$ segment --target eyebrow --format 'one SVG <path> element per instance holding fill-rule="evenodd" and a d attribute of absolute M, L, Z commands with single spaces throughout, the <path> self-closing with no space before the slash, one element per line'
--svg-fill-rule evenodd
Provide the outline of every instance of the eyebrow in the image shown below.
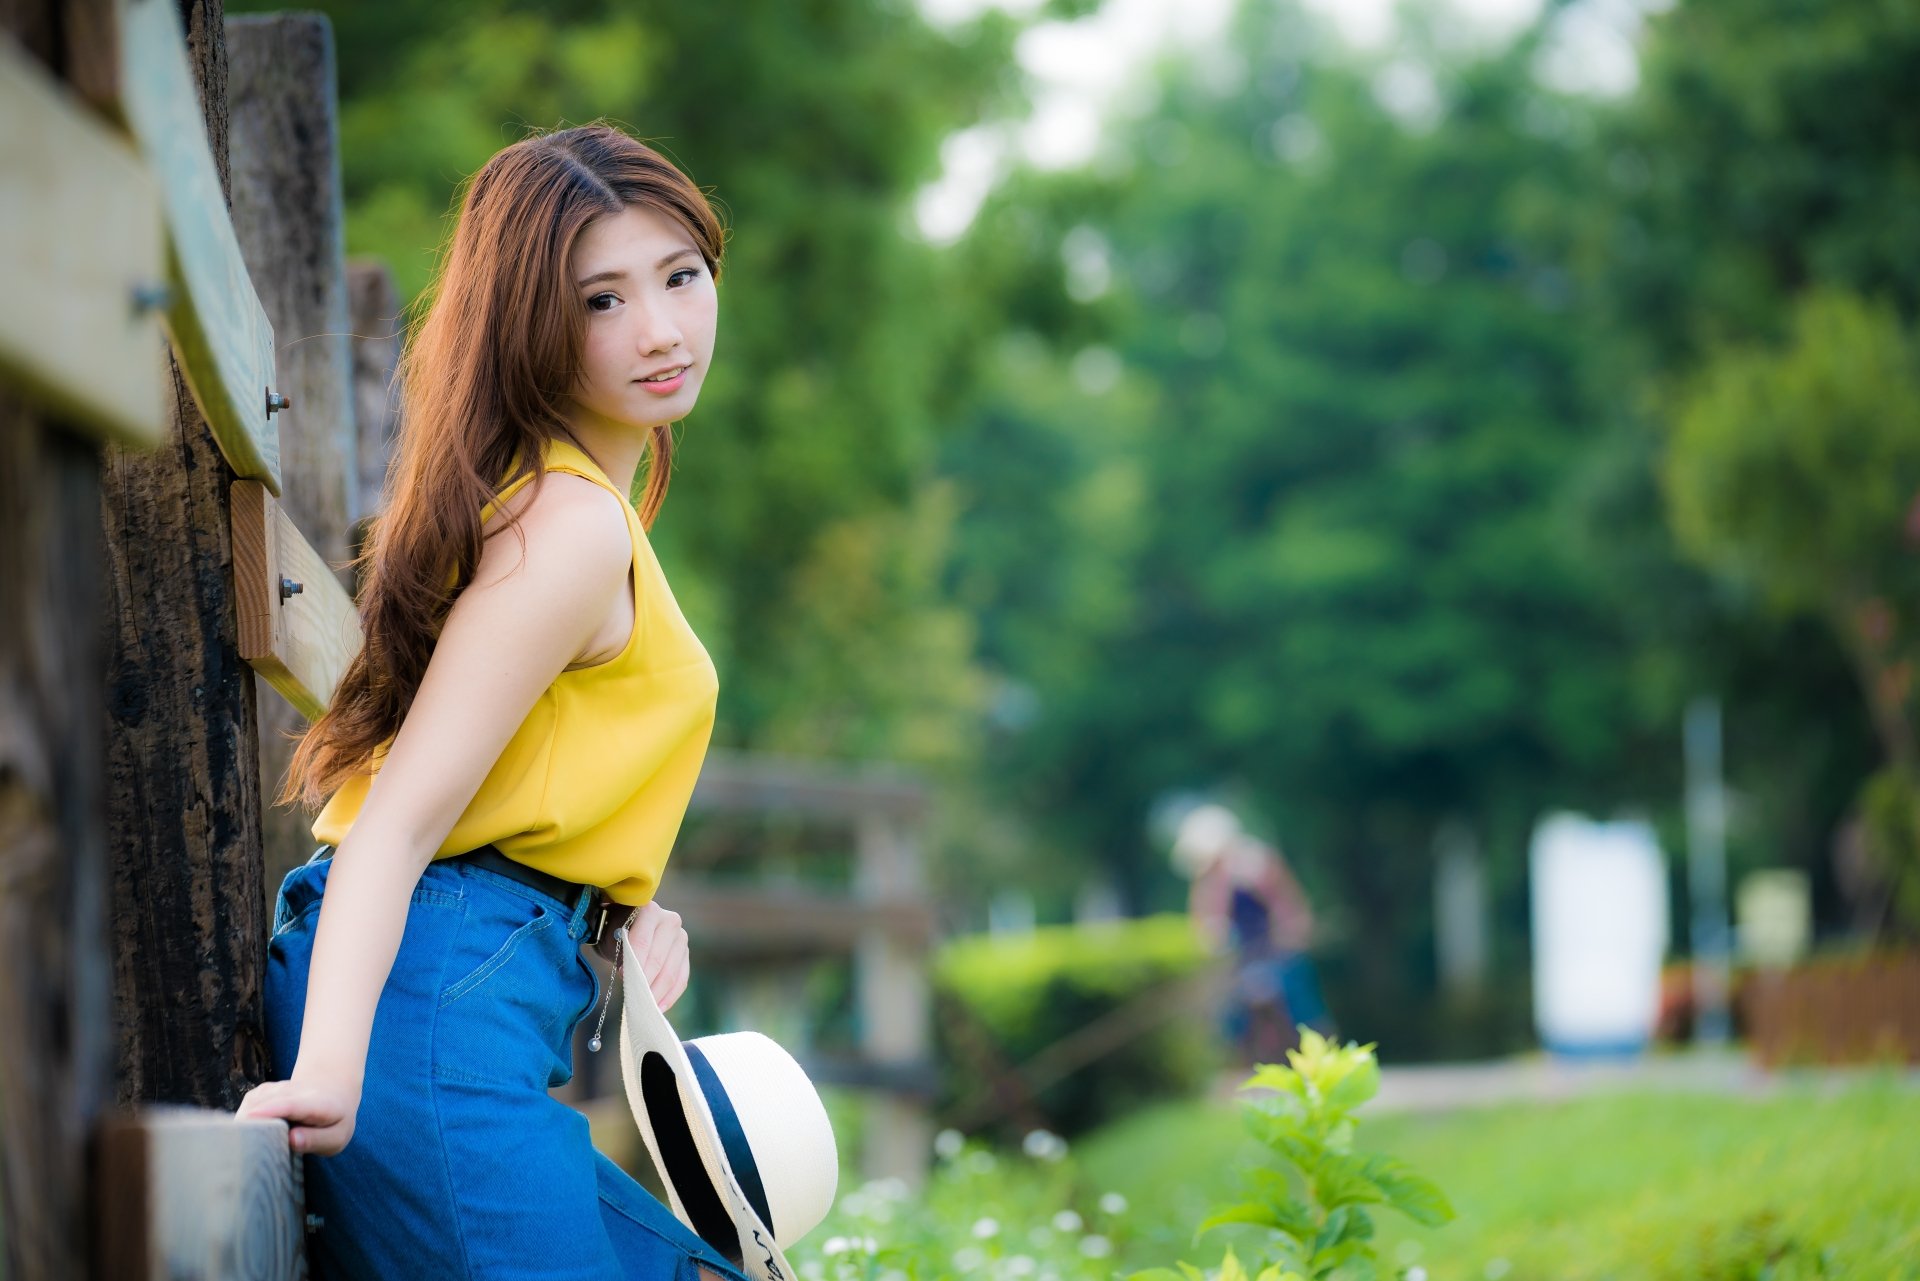
<path fill-rule="evenodd" d="M 597 283 L 626 278 L 627 274 L 624 270 L 607 270 L 590 275 L 578 281 L 576 286 L 583 288 Z M 656 271 L 681 258 L 698 254 L 698 250 L 692 247 L 685 247 L 672 252 L 655 263 L 654 267 Z"/>

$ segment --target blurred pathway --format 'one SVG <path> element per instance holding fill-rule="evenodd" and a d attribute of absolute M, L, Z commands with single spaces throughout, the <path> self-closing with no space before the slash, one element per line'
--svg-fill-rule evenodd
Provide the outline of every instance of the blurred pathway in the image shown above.
<path fill-rule="evenodd" d="M 1528 1102 L 1550 1102 L 1609 1092 L 1637 1091 L 1760 1097 L 1783 1089 L 1837 1089 L 1885 1076 L 1920 1090 L 1920 1070 L 1843 1067 L 1765 1071 L 1739 1051 L 1653 1055 L 1633 1061 L 1579 1062 L 1556 1059 L 1543 1054 L 1480 1063 L 1383 1066 L 1381 1092 L 1366 1108 L 1370 1116 L 1396 1112 L 1430 1112 Z M 1231 1098 L 1248 1073 L 1237 1070 L 1222 1076 L 1215 1091 L 1220 1098 Z"/>

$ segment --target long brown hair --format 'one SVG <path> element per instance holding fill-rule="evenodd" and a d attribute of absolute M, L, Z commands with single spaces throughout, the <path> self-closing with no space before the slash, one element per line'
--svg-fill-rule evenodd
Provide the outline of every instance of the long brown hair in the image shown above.
<path fill-rule="evenodd" d="M 328 709 L 303 735 L 276 801 L 317 807 L 348 776 L 367 767 L 375 749 L 395 734 L 418 689 L 448 610 L 476 572 L 484 537 L 480 514 L 515 468 L 541 482 L 545 448 L 556 436 L 570 436 L 565 414 L 581 362 L 587 320 L 571 284 L 570 257 L 579 233 L 592 218 L 637 205 L 674 218 L 686 228 L 717 280 L 726 231 L 700 189 L 660 153 L 606 123 L 529 135 L 498 152 L 467 182 L 457 220 L 400 359 L 402 422 L 381 508 L 353 565 L 365 566 L 358 604 L 364 643 L 341 679 Z M 641 520 L 650 527 L 668 488 L 673 443 L 669 425 L 651 429 Z M 518 523 L 510 511 L 490 538 Z"/>

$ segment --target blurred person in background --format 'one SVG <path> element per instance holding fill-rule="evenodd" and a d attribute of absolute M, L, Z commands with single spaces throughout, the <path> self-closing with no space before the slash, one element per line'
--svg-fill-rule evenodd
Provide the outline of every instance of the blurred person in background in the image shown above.
<path fill-rule="evenodd" d="M 1181 823 L 1172 850 L 1173 866 L 1189 883 L 1189 914 L 1212 952 L 1229 956 L 1233 972 L 1222 1015 L 1222 1029 L 1239 1062 L 1277 1062 L 1297 1040 L 1297 1027 L 1303 1024 L 1329 1036 L 1334 1031 L 1308 954 L 1314 921 L 1307 897 L 1278 849 L 1248 834 L 1232 811 L 1215 803 L 1194 808 Z"/>

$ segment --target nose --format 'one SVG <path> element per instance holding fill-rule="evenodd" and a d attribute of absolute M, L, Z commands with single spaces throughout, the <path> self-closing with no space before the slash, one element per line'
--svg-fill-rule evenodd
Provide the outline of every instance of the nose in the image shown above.
<path fill-rule="evenodd" d="M 645 355 L 658 355 L 671 351 L 682 342 L 682 333 L 666 300 L 649 299 L 634 307 L 630 312 L 636 319 L 634 338 L 638 351 Z"/>

